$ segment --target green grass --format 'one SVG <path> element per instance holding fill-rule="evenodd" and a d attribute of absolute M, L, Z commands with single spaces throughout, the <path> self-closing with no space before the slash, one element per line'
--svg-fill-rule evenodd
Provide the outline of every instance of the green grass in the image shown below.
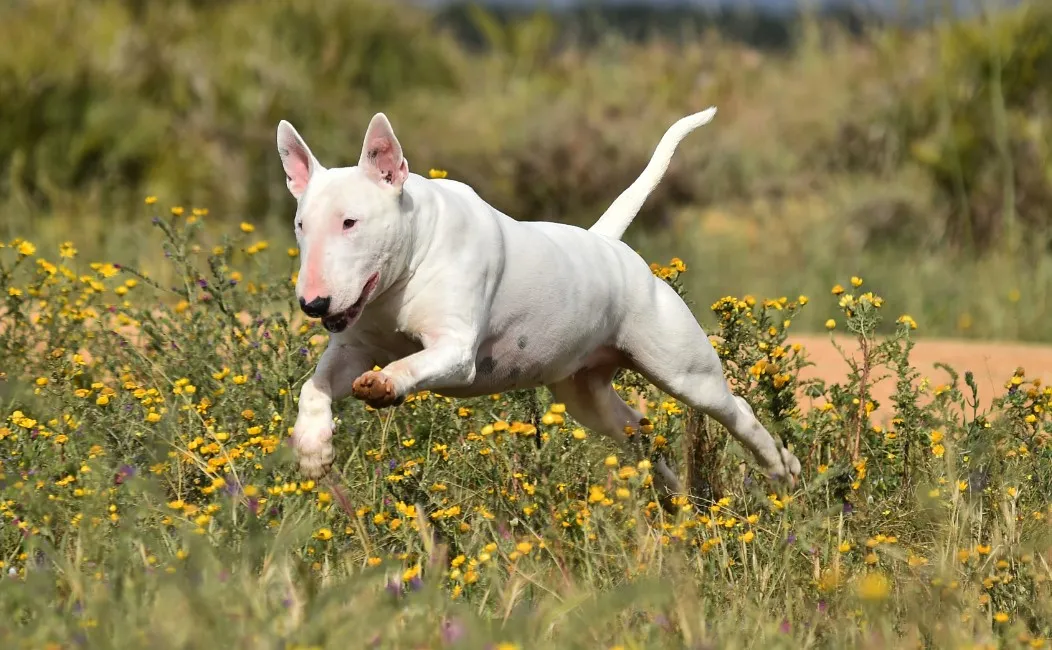
<path fill-rule="evenodd" d="M 827 286 L 808 301 L 731 298 L 703 310 L 733 386 L 804 462 L 802 483 L 791 489 L 769 483 L 724 432 L 630 374 L 616 378 L 621 394 L 643 393 L 654 431 L 640 430 L 632 453 L 577 427 L 543 389 L 460 401 L 422 393 L 395 410 L 374 411 L 351 399 L 339 404 L 335 472 L 316 484 L 300 479 L 285 441 L 296 414 L 295 398 L 326 340 L 323 329 L 295 322 L 289 276 L 297 264 L 280 245 L 250 246 L 263 235 L 191 219 L 161 214 L 162 236 L 144 226 L 128 231 L 160 286 L 128 269 L 97 266 L 11 241 L 0 252 L 3 328 L 0 337 L 0 556 L 0 643 L 4 647 L 306 648 L 385 647 L 649 648 L 654 647 L 1040 647 L 1052 633 L 1049 559 L 1051 391 L 1023 377 L 1005 377 L 1007 389 L 988 413 L 974 412 L 968 375 L 931 388 L 932 401 L 921 406 L 908 356 L 915 331 L 895 321 L 909 295 L 853 287 L 848 273 L 828 278 L 849 288 L 835 298 Z M 846 351 L 858 368 L 843 385 L 802 384 L 796 379 L 807 353 L 784 344 L 789 321 L 833 317 L 857 337 L 858 349 Z M 696 496 L 662 508 L 649 480 L 649 463 L 662 454 L 687 474 Z M 867 383 L 887 369 L 898 387 L 889 405 L 897 419 L 885 430 L 869 421 Z M 677 289 L 705 271 L 701 261 L 684 274 L 656 267 Z M 818 407 L 801 413 L 796 400 L 802 392 Z"/>

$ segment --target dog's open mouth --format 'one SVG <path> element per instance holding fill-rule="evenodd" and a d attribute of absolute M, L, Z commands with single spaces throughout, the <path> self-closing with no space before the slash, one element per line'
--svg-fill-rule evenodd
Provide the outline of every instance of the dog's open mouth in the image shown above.
<path fill-rule="evenodd" d="M 377 285 L 379 277 L 379 273 L 373 273 L 367 281 L 359 297 L 356 302 L 346 309 L 340 312 L 326 316 L 322 320 L 323 325 L 330 333 L 337 333 L 343 331 L 359 317 L 366 303 Z"/>

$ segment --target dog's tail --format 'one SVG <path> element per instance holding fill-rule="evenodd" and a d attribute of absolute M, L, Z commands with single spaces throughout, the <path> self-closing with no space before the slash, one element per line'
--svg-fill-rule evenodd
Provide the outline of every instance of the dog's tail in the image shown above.
<path fill-rule="evenodd" d="M 609 207 L 589 231 L 617 239 L 621 238 L 638 213 L 647 198 L 660 182 L 667 170 L 677 146 L 689 133 L 711 121 L 716 113 L 716 107 L 711 107 L 703 111 L 681 118 L 668 129 L 659 142 L 649 163 L 641 174 Z"/>

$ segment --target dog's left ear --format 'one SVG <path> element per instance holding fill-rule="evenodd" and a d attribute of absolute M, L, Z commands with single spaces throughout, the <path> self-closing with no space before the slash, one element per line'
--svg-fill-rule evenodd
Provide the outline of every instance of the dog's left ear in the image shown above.
<path fill-rule="evenodd" d="M 377 113 L 370 122 L 365 138 L 359 164 L 374 181 L 400 190 L 409 175 L 408 165 L 390 122 L 383 113 Z"/>

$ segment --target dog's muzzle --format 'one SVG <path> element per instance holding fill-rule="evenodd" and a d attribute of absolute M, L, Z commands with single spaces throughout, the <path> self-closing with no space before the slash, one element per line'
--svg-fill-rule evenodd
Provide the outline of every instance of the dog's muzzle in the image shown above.
<path fill-rule="evenodd" d="M 330 333 L 337 333 L 342 331 L 357 320 L 378 283 L 380 273 L 373 273 L 367 281 L 357 301 L 348 308 L 342 311 L 322 317 L 322 324 Z M 326 309 L 329 305 L 328 298 L 326 300 Z"/>
<path fill-rule="evenodd" d="M 299 298 L 299 303 L 302 310 L 307 316 L 314 318 L 322 318 L 328 315 L 329 308 L 331 303 L 331 297 L 318 297 L 308 302 L 303 298 Z"/>

